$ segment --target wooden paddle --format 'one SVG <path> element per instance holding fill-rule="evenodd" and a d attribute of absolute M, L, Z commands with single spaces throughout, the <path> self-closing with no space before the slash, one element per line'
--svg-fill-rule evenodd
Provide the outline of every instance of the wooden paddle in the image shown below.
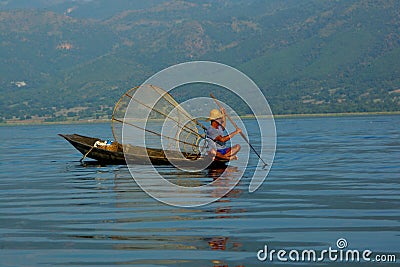
<path fill-rule="evenodd" d="M 94 148 L 96 146 L 93 145 L 86 154 L 84 154 L 82 158 L 80 160 L 81 164 L 83 161 L 89 154 Z"/>
<path fill-rule="evenodd" d="M 263 168 L 264 168 L 269 165 L 263 160 L 259 154 L 251 144 L 247 138 L 242 131 L 240 134 L 242 137 L 247 143 L 254 152 L 258 157 L 264 164 Z M 220 109 L 223 109 L 222 105 L 219 102 L 216 98 L 211 92 L 210 95 L 216 103 Z M 226 113 L 225 114 L 226 116 L 235 128 L 238 129 L 238 127 L 237 125 L 230 116 Z"/>

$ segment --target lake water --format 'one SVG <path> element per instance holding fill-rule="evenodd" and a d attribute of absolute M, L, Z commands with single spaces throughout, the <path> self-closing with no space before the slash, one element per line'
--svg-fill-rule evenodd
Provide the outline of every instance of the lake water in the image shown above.
<path fill-rule="evenodd" d="M 270 249 L 291 251 L 337 249 L 337 239 L 345 238 L 348 250 L 372 250 L 371 260 L 376 255 L 395 255 L 398 264 L 400 256 L 400 116 L 374 116 L 280 119 L 276 120 L 278 142 L 275 160 L 267 179 L 255 193 L 248 193 L 249 179 L 245 176 L 231 192 L 220 200 L 209 205 L 193 208 L 181 208 L 165 205 L 151 198 L 135 184 L 126 166 L 80 165 L 81 155 L 57 133 L 77 133 L 105 138 L 112 136 L 109 124 L 20 126 L 0 127 L 1 144 L 0 207 L 0 266 L 7 266 L 223 266 L 252 266 L 293 265 L 278 260 L 261 262 L 257 258 L 257 252 L 266 245 Z M 164 167 L 158 170 L 180 181 L 194 184 L 212 180 L 214 173 L 208 171 L 193 174 L 180 172 L 174 168 Z M 312 264 L 327 266 L 341 264 L 326 259 Z M 137 174 L 146 173 L 146 166 L 137 166 Z M 250 120 L 245 122 L 250 132 L 255 122 Z M 233 176 L 237 170 L 234 161 L 230 170 Z M 380 263 L 379 266 L 395 266 L 395 263 Z M 297 264 L 308 266 L 311 262 L 301 262 Z"/>

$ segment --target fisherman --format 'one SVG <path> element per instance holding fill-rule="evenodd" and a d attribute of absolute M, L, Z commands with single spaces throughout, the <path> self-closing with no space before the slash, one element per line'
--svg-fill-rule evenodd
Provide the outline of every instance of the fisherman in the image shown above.
<path fill-rule="evenodd" d="M 241 148 L 239 144 L 229 147 L 225 143 L 230 140 L 234 136 L 242 132 L 242 131 L 239 127 L 233 132 L 227 135 L 224 135 L 226 124 L 226 112 L 224 108 L 221 108 L 221 110 L 216 109 L 212 109 L 210 112 L 209 118 L 207 119 L 211 124 L 207 131 L 207 138 L 208 138 L 214 141 L 216 147 L 216 151 L 211 149 L 211 153 L 214 153 L 217 158 L 229 160 L 237 160 L 237 154 Z"/>

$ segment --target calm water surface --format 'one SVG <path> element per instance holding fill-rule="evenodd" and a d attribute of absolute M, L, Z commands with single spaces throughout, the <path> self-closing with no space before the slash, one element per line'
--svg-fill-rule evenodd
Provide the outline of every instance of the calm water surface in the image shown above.
<path fill-rule="evenodd" d="M 347 239 L 348 249 L 371 250 L 375 254 L 393 254 L 400 259 L 400 116 L 369 116 L 367 117 L 280 119 L 276 121 L 278 139 L 276 157 L 268 178 L 256 193 L 248 193 L 249 176 L 254 166 L 250 166 L 241 182 L 225 197 L 212 204 L 195 208 L 180 208 L 168 206 L 153 200 L 136 185 L 125 166 L 100 166 L 93 164 L 84 166 L 79 163 L 81 155 L 69 144 L 59 137 L 57 133 L 77 133 L 105 138 L 112 136 L 109 124 L 0 127 L 0 135 L 2 143 L 0 185 L 0 266 L 114 266 L 118 265 L 139 266 L 254 266 L 289 265 L 294 263 L 262 262 L 257 260 L 257 251 L 267 245 L 271 249 L 300 250 L 311 249 L 319 251 L 335 246 L 339 238 Z M 170 167 L 162 167 L 160 172 L 179 182 L 196 185 L 210 181 L 219 173 L 205 171 L 193 174 L 184 173 Z M 234 177 L 238 167 L 233 164 L 226 175 Z M 137 173 L 145 175 L 148 170 L 146 166 L 137 166 Z M 254 121 L 246 121 L 249 132 L 255 126 Z M 319 265 L 341 265 L 326 262 Z"/>

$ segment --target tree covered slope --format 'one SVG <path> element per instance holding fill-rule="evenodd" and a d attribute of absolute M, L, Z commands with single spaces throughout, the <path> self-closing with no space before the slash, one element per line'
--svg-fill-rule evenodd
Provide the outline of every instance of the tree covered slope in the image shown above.
<path fill-rule="evenodd" d="M 0 120 L 21 119 L 40 119 L 53 120 L 99 118 L 108 118 L 118 97 L 131 87 L 138 85 L 151 75 L 173 64 L 195 60 L 211 60 L 230 65 L 242 71 L 255 81 L 263 91 L 275 114 L 337 112 L 400 111 L 400 2 L 387 0 L 368 1 L 364 0 L 340 1 L 242 0 L 196 1 L 106 1 L 102 0 L 84 1 L 21 1 L 13 6 L 11 1 L 0 1 L 0 89 Z M 204 90 L 195 89 L 177 96 L 184 98 L 201 95 Z M 239 104 L 238 111 L 243 114 L 248 112 L 247 108 Z M 225 101 L 236 101 L 226 97 Z"/>

